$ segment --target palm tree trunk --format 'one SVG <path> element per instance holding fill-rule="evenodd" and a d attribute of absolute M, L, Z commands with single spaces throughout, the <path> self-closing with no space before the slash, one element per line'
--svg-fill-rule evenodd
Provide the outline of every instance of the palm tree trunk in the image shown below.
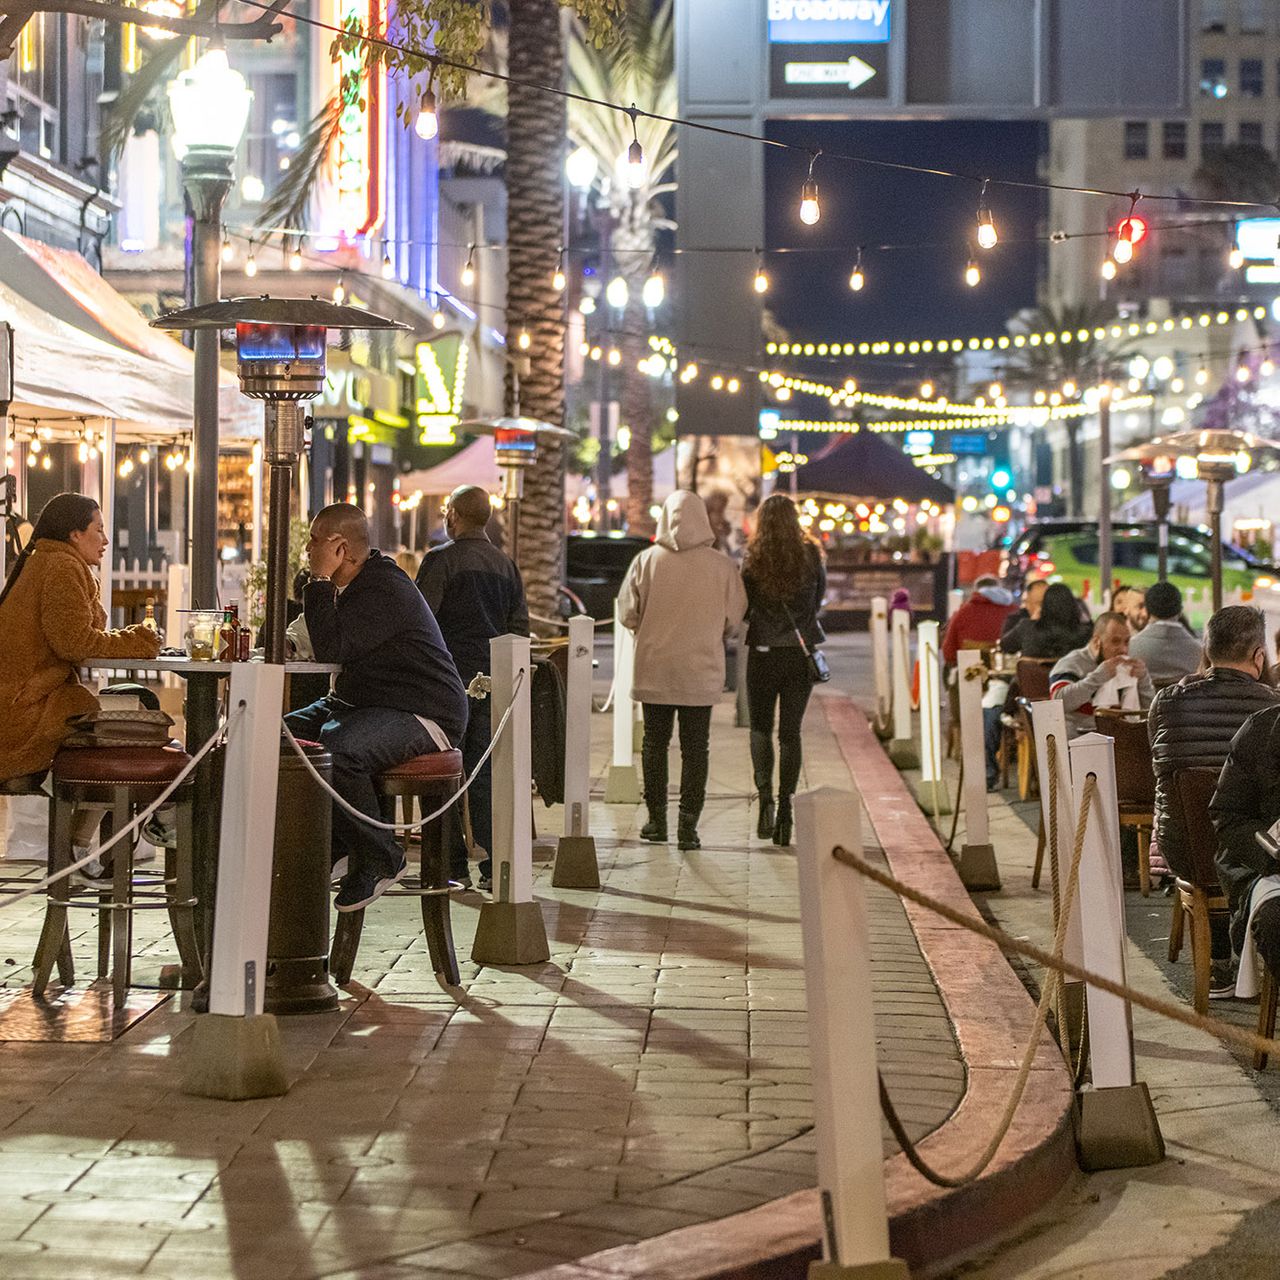
<path fill-rule="evenodd" d="M 523 327 L 531 334 L 530 371 L 520 378 L 520 410 L 524 415 L 562 426 L 564 407 L 564 359 L 565 325 L 562 297 L 553 288 L 564 215 L 561 169 L 566 123 L 564 100 L 520 87 L 519 80 L 559 86 L 564 78 L 564 51 L 559 0 L 508 0 L 510 84 L 507 129 L 508 255 L 507 328 L 513 338 Z M 520 562 L 531 612 L 555 617 L 557 590 L 561 582 L 565 533 L 563 448 L 559 440 L 542 440 L 536 462 L 526 473 L 519 542 Z M 509 407 L 513 402 L 513 386 L 509 369 L 507 391 Z"/>

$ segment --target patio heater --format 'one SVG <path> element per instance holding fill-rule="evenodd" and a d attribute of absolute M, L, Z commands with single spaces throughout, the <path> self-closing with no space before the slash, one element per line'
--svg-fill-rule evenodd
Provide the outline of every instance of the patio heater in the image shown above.
<path fill-rule="evenodd" d="M 238 372 L 242 394 L 264 402 L 264 445 L 262 457 L 268 469 L 269 493 L 264 651 L 267 662 L 285 662 L 285 613 L 288 594 L 288 530 L 294 469 L 306 446 L 309 421 L 303 403 L 319 396 L 324 386 L 327 331 L 401 329 L 406 326 L 364 310 L 319 299 L 274 298 L 264 297 L 231 299 L 164 314 L 152 322 L 153 327 L 172 330 L 235 329 Z"/>

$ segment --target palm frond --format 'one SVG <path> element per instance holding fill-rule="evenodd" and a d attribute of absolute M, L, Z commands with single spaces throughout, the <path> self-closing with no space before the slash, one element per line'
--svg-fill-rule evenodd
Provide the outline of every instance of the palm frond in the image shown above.
<path fill-rule="evenodd" d="M 336 138 L 340 117 L 340 98 L 335 92 L 312 120 L 283 178 L 264 205 L 260 217 L 261 224 L 270 227 L 305 227 L 312 198 L 326 159 Z"/>

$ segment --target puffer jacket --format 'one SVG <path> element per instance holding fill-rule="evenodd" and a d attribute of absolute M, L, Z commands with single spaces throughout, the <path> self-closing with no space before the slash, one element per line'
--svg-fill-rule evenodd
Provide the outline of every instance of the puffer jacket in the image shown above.
<path fill-rule="evenodd" d="M 1151 706 L 1148 723 L 1155 777 L 1155 834 L 1159 850 L 1175 874 L 1186 877 L 1192 873 L 1192 862 L 1179 804 L 1174 794 L 1174 776 L 1178 770 L 1196 767 L 1222 768 L 1239 727 L 1255 712 L 1280 702 L 1280 694 L 1243 671 L 1213 667 L 1205 676 L 1187 678 L 1158 692 Z"/>
<path fill-rule="evenodd" d="M 1210 813 L 1219 841 L 1216 862 L 1219 881 L 1227 896 L 1231 914 L 1231 940 L 1238 953 L 1244 940 L 1252 885 L 1260 876 L 1277 873 L 1280 867 L 1256 842 L 1255 835 L 1271 826 L 1280 816 L 1280 703 L 1257 712 L 1246 721 L 1234 737 L 1210 806 Z"/>

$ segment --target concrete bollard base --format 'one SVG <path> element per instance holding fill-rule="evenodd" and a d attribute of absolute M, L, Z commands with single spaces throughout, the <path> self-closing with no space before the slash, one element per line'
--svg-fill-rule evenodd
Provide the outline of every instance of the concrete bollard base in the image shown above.
<path fill-rule="evenodd" d="M 961 848 L 957 869 L 964 887 L 969 890 L 988 892 L 1000 890 L 1002 885 L 992 844 L 966 844 Z"/>
<path fill-rule="evenodd" d="M 1086 1090 L 1079 1095 L 1080 1117 L 1077 1142 L 1081 1167 L 1088 1172 L 1153 1165 L 1165 1159 L 1165 1148 L 1157 1117 L 1145 1081 L 1129 1085 Z"/>
<path fill-rule="evenodd" d="M 601 885 L 594 838 L 590 836 L 562 836 L 557 847 L 551 883 L 553 887 L 576 889 L 598 889 Z"/>
<path fill-rule="evenodd" d="M 610 804 L 640 804 L 643 798 L 638 774 L 634 765 L 611 764 L 607 775 L 604 800 Z"/>
<path fill-rule="evenodd" d="M 953 811 L 946 782 L 942 779 L 931 782 L 921 779 L 910 782 L 910 787 L 921 810 L 927 815 L 931 816 L 935 813 L 939 815 L 950 815 Z"/>
<path fill-rule="evenodd" d="M 549 947 L 541 910 L 537 902 L 507 902 L 491 901 L 481 907 L 470 959 L 479 964 L 504 965 L 523 965 L 541 963 L 549 960 Z"/>
<path fill-rule="evenodd" d="M 896 738 L 890 740 L 888 751 L 891 762 L 900 770 L 915 769 L 919 768 L 920 762 L 919 750 L 914 740 L 909 738 Z"/>
<path fill-rule="evenodd" d="M 194 1022 L 187 1052 L 181 1089 L 188 1095 L 228 1100 L 244 1100 L 285 1095 L 289 1088 L 284 1068 L 283 1053 L 276 1017 L 271 1014 L 241 1016 L 210 1013 L 200 1016 Z"/>
<path fill-rule="evenodd" d="M 907 1264 L 900 1259 L 893 1258 L 875 1262 L 848 1265 L 831 1262 L 811 1262 L 808 1272 L 808 1280 L 910 1280 L 910 1273 Z"/>

